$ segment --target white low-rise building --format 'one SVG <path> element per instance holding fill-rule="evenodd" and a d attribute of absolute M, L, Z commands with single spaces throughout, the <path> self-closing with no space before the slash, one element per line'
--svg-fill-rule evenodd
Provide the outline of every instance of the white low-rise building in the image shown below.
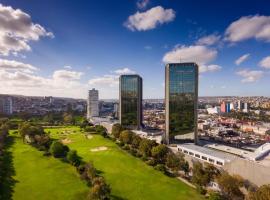
<path fill-rule="evenodd" d="M 214 165 L 220 167 L 224 166 L 226 163 L 230 162 L 236 158 L 236 156 L 218 151 L 205 147 L 196 145 L 192 143 L 184 143 L 186 144 L 181 144 L 177 145 L 177 151 L 185 154 L 195 158 L 204 162 L 206 162 Z"/>

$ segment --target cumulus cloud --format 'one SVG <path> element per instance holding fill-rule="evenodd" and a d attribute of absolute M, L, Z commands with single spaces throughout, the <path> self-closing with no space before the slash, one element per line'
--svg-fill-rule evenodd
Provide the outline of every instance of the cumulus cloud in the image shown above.
<path fill-rule="evenodd" d="M 150 2 L 150 0 L 138 0 L 136 4 L 139 10 L 140 9 L 145 9 L 148 5 Z"/>
<path fill-rule="evenodd" d="M 102 87 L 103 86 L 108 86 L 113 87 L 118 86 L 119 80 L 119 76 L 123 74 L 135 74 L 136 72 L 128 68 L 120 68 L 122 69 L 118 69 L 112 72 L 111 73 L 111 74 L 104 75 L 100 77 L 98 77 L 91 79 L 88 81 L 89 85 L 98 86 Z"/>
<path fill-rule="evenodd" d="M 87 89 L 87 84 L 80 83 L 80 79 L 82 74 L 81 72 L 64 70 L 57 70 L 53 72 L 52 76 L 49 77 L 45 77 L 38 74 L 40 72 L 37 67 L 32 65 L 12 60 L 0 60 L 0 92 L 10 94 L 14 93 L 18 94 L 37 95 L 48 95 L 70 97 L 79 97 L 77 98 L 85 97 L 84 94 Z"/>
<path fill-rule="evenodd" d="M 31 73 L 34 71 L 38 70 L 38 68 L 29 64 L 27 64 L 13 60 L 0 59 L 0 70 L 6 70 L 11 71 L 9 70 L 16 71 L 22 71 L 26 72 Z"/>
<path fill-rule="evenodd" d="M 83 74 L 82 72 L 73 71 L 67 70 L 56 70 L 58 71 L 54 71 L 53 76 L 54 79 L 60 79 L 75 80 L 79 80 Z"/>
<path fill-rule="evenodd" d="M 89 85 L 102 86 L 106 86 L 113 87 L 117 85 L 118 85 L 119 80 L 118 82 L 119 76 L 117 75 L 102 75 L 104 76 L 94 78 L 89 80 L 89 82 L 88 80 Z"/>
<path fill-rule="evenodd" d="M 230 24 L 225 33 L 225 40 L 232 42 L 238 42 L 249 39 L 254 38 L 259 40 L 263 40 L 269 42 L 270 42 L 270 16 L 265 16 L 255 15 L 253 16 L 244 16 Z"/>
<path fill-rule="evenodd" d="M 215 64 L 211 65 L 201 65 L 199 68 L 199 72 L 201 73 L 210 72 L 214 72 L 219 71 L 223 68 L 221 66 L 217 65 L 213 65 Z"/>
<path fill-rule="evenodd" d="M 170 51 L 165 54 L 163 58 L 163 62 L 167 63 L 174 62 L 179 62 L 180 60 L 186 62 L 196 62 L 199 64 L 206 64 L 212 61 L 216 58 L 217 54 L 217 51 L 214 49 L 209 48 L 205 46 L 199 45 L 193 45 L 189 46 L 179 46 Z"/>
<path fill-rule="evenodd" d="M 29 41 L 36 41 L 40 39 L 40 37 L 53 37 L 53 33 L 45 30 L 45 28 L 38 24 L 32 22 L 31 16 L 19 9 L 14 9 L 11 7 L 0 4 L 0 25 L 1 23 L 0 30 L 0 55 L 8 56 L 11 52 L 28 51 L 32 49 L 29 45 Z"/>
<path fill-rule="evenodd" d="M 270 56 L 268 56 L 264 58 L 260 61 L 259 65 L 264 68 L 269 69 L 270 69 Z"/>
<path fill-rule="evenodd" d="M 121 69 L 115 70 L 114 73 L 122 75 L 120 74 L 135 74 L 136 72 L 128 68 L 123 68 Z"/>
<path fill-rule="evenodd" d="M 221 36 L 216 34 L 210 34 L 212 35 L 205 36 L 199 39 L 196 43 L 198 45 L 205 45 L 210 46 L 216 44 L 220 41 Z"/>
<path fill-rule="evenodd" d="M 243 55 L 236 60 L 235 63 L 237 65 L 239 65 L 243 62 L 247 60 L 250 56 L 250 54 L 245 54 Z"/>
<path fill-rule="evenodd" d="M 150 30 L 155 28 L 159 25 L 173 21 L 175 17 L 175 11 L 172 9 L 164 9 L 163 7 L 159 6 L 155 7 L 154 7 L 144 12 L 137 12 L 133 15 L 129 16 L 127 21 L 124 24 L 127 28 L 133 31 L 143 31 Z"/>
<path fill-rule="evenodd" d="M 244 78 L 241 81 L 241 82 L 246 83 L 250 83 L 255 82 L 262 78 L 263 76 L 263 71 L 257 70 L 251 70 L 245 69 L 238 71 L 236 74 Z"/>

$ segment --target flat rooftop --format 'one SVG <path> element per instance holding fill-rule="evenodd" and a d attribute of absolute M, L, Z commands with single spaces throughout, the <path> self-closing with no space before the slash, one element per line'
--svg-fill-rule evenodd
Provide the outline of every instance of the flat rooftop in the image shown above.
<path fill-rule="evenodd" d="M 220 144 L 207 144 L 209 145 L 204 145 L 209 148 L 218 150 L 224 152 L 225 152 L 236 155 L 242 157 L 247 158 L 251 158 L 255 157 L 255 154 L 256 153 L 245 150 L 241 149 L 228 146 Z"/>
<path fill-rule="evenodd" d="M 199 153 L 218 158 L 228 161 L 231 161 L 237 158 L 237 156 L 231 154 L 216 150 L 203 146 L 199 146 L 192 143 L 187 143 L 183 144 L 176 145 L 180 147 L 186 147 L 184 148 L 188 149 L 199 152 Z"/>

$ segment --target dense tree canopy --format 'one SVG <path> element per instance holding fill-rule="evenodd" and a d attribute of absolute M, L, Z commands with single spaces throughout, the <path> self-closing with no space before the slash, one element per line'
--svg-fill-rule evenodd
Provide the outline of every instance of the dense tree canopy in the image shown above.
<path fill-rule="evenodd" d="M 57 141 L 53 141 L 50 147 L 50 153 L 55 157 L 65 157 L 68 151 L 69 151 L 68 147 L 62 144 L 61 142 Z"/>
<path fill-rule="evenodd" d="M 118 123 L 117 123 L 113 125 L 112 130 L 112 134 L 115 138 L 119 138 L 120 137 L 120 133 L 123 131 L 123 127 Z"/>
<path fill-rule="evenodd" d="M 217 179 L 217 183 L 218 181 L 219 186 L 224 194 L 230 199 L 236 199 L 234 200 L 240 199 L 244 199 L 244 196 L 240 189 L 240 188 L 243 184 L 243 183 L 239 178 L 239 177 L 232 176 L 225 172 L 224 171 Z"/>
<path fill-rule="evenodd" d="M 270 185 L 264 185 L 260 187 L 254 192 L 250 192 L 249 197 L 250 200 L 270 200 Z"/>

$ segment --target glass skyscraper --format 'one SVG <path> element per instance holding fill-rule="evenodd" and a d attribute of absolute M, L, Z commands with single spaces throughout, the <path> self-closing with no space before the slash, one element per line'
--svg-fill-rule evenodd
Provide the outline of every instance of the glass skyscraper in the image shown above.
<path fill-rule="evenodd" d="M 122 126 L 134 129 L 140 129 L 142 124 L 142 78 L 138 75 L 121 75 L 120 78 L 119 92 L 120 110 L 120 123 Z"/>
<path fill-rule="evenodd" d="M 195 63 L 171 63 L 166 65 L 165 74 L 165 101 L 166 123 L 166 133 L 165 135 L 167 144 L 174 143 L 189 142 L 193 142 L 197 143 L 197 112 L 198 90 L 198 65 Z"/>

